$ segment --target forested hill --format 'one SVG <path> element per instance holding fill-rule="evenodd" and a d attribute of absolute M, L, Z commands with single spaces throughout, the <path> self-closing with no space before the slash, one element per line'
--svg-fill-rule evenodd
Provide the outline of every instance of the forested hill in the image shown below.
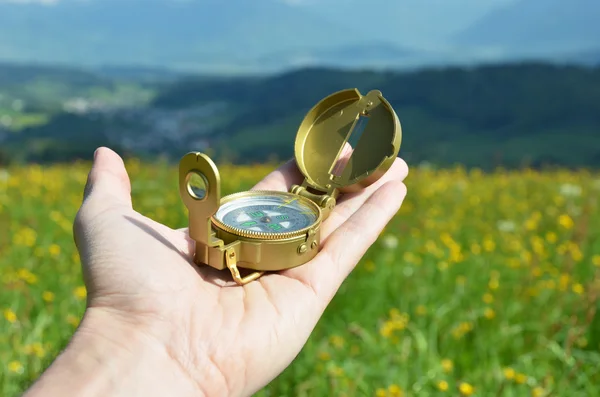
<path fill-rule="evenodd" d="M 62 112 L 51 115 L 48 123 L 30 127 L 8 137 L 0 146 L 21 160 L 32 161 L 70 160 L 92 152 L 95 145 L 106 144 L 130 154 L 152 156 L 163 153 L 175 161 L 188 150 L 210 150 L 218 158 L 243 163 L 264 161 L 273 156 L 282 159 L 293 156 L 294 137 L 305 113 L 320 99 L 337 90 L 354 87 L 365 93 L 371 89 L 379 89 L 395 108 L 401 120 L 403 132 L 401 155 L 413 164 L 424 161 L 443 166 L 457 163 L 489 169 L 499 165 L 510 167 L 550 165 L 600 167 L 600 69 L 533 63 L 456 68 L 430 69 L 410 72 L 355 72 L 330 69 L 304 69 L 267 77 L 207 78 L 185 78 L 172 83 L 153 86 L 154 93 L 150 101 L 131 109 L 114 108 L 74 113 Z"/>
<path fill-rule="evenodd" d="M 404 134 L 401 153 L 414 161 L 427 161 L 440 164 L 459 163 L 489 167 L 498 164 L 511 166 L 548 164 L 600 166 L 600 68 L 591 69 L 533 63 L 529 64 L 483 66 L 470 69 L 456 68 L 423 70 L 409 73 L 343 72 L 330 69 L 306 69 L 264 79 L 224 81 L 214 83 L 186 81 L 179 83 L 157 97 L 155 106 L 179 108 L 209 101 L 223 101 L 243 110 L 216 132 L 226 141 L 226 146 L 241 158 L 256 160 L 274 150 L 285 156 L 291 156 L 296 128 L 306 111 L 318 100 L 331 92 L 348 87 L 357 87 L 362 93 L 374 88 L 380 89 L 395 108 L 401 120 Z"/>

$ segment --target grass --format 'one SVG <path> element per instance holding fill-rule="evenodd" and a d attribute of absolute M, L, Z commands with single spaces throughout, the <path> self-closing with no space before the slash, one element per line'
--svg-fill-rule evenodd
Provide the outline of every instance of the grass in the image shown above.
<path fill-rule="evenodd" d="M 497 171 L 489 174 L 457 168 L 448 170 L 413 169 L 407 181 L 409 194 L 402 209 L 344 284 L 296 361 L 257 396 L 457 396 L 587 396 L 600 394 L 600 318 L 597 314 L 600 278 L 600 174 L 586 171 L 518 172 Z M 81 279 L 79 259 L 72 241 L 71 223 L 79 205 L 88 167 L 87 163 L 44 168 L 36 166 L 0 170 L 0 396 L 16 396 L 34 380 L 69 339 L 76 327 L 85 305 L 85 291 Z M 133 161 L 127 164 L 133 183 L 134 206 L 140 212 L 175 228 L 187 225 L 177 191 L 176 168 L 160 164 L 143 164 Z M 247 189 L 273 168 L 270 164 L 250 167 L 222 166 L 225 193 Z"/>

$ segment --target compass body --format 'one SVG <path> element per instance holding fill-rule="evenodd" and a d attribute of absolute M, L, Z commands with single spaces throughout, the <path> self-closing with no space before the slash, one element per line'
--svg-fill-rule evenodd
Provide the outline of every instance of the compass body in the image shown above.
<path fill-rule="evenodd" d="M 221 198 L 219 172 L 213 161 L 201 152 L 190 152 L 181 159 L 179 170 L 180 195 L 189 212 L 189 234 L 196 242 L 195 262 L 219 269 L 229 269 L 235 282 L 242 285 L 254 280 L 266 272 L 279 271 L 302 265 L 316 256 L 319 250 L 321 225 L 333 210 L 340 194 L 359 191 L 379 179 L 389 168 L 397 157 L 401 141 L 401 127 L 397 115 L 379 91 L 374 90 L 363 96 L 356 88 L 337 92 L 323 99 L 309 111 L 299 128 L 295 145 L 296 164 L 306 178 L 301 184 L 290 186 L 289 191 L 249 191 L 237 193 Z M 244 269 L 255 271 L 243 277 L 239 271 Z"/>

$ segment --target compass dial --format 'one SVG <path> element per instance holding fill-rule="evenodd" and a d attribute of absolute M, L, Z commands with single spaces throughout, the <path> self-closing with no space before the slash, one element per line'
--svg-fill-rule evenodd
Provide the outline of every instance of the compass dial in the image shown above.
<path fill-rule="evenodd" d="M 219 209 L 215 215 L 216 220 L 230 228 L 264 234 L 280 234 L 296 232 L 309 227 L 317 221 L 319 216 L 318 209 L 308 204 L 299 196 L 288 194 L 276 194 L 264 193 L 239 198 L 225 203 Z"/>

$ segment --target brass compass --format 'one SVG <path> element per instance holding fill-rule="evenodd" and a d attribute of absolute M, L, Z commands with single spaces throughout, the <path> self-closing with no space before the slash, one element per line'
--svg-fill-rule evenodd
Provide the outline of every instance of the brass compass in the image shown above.
<path fill-rule="evenodd" d="M 377 89 L 363 95 L 355 88 L 332 93 L 315 105 L 307 114 L 299 127 L 295 143 L 295 161 L 305 178 L 301 185 L 293 185 L 289 192 L 269 191 L 245 191 L 221 198 L 220 175 L 214 162 L 203 153 L 193 152 L 187 154 L 180 160 L 179 171 L 180 195 L 189 212 L 189 235 L 196 243 L 195 262 L 221 270 L 228 268 L 236 284 L 243 285 L 256 279 L 266 272 L 274 272 L 299 266 L 311 260 L 318 253 L 320 244 L 320 227 L 335 206 L 340 193 L 356 192 L 375 182 L 391 167 L 399 152 L 402 134 L 400 122 L 393 108 Z M 245 277 L 240 276 L 240 268 L 254 271 Z"/>

